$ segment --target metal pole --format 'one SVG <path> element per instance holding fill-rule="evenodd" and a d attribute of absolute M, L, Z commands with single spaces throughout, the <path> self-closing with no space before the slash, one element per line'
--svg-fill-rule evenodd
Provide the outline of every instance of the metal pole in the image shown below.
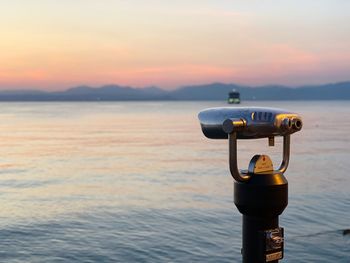
<path fill-rule="evenodd" d="M 269 174 L 253 174 L 248 182 L 234 182 L 234 202 L 238 209 L 243 215 L 242 251 L 243 263 L 278 262 L 278 260 L 283 258 L 284 240 L 283 229 L 279 227 L 279 220 L 278 216 L 284 211 L 288 203 L 288 183 L 283 174 L 277 173 Z"/>

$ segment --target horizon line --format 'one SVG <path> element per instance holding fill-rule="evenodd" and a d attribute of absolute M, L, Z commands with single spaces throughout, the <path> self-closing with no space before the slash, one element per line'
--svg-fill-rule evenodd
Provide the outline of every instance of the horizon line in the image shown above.
<path fill-rule="evenodd" d="M 255 85 L 249 85 L 240 83 L 228 82 L 223 82 L 217 81 L 200 84 L 188 84 L 179 86 L 172 89 L 165 89 L 157 85 L 150 85 L 141 87 L 137 86 L 127 85 L 122 85 L 114 83 L 98 85 L 81 84 L 68 87 L 58 90 L 45 90 L 40 88 L 30 87 L 26 88 L 8 89 L 4 89 L 0 86 L 0 92 L 18 92 L 23 91 L 21 92 L 38 91 L 47 93 L 62 92 L 67 91 L 71 89 L 83 87 L 95 89 L 99 89 L 105 87 L 112 86 L 116 86 L 122 88 L 140 89 L 139 90 L 150 88 L 155 88 L 163 90 L 161 91 L 169 92 L 177 90 L 188 87 L 205 86 L 218 84 L 223 85 L 232 85 L 239 86 L 245 88 L 261 88 L 271 86 L 275 86 L 287 88 L 301 88 L 318 86 L 331 85 L 341 84 L 346 83 L 350 83 L 350 80 L 339 80 L 341 81 L 330 82 L 326 82 L 318 84 L 310 84 L 296 85 L 298 86 L 293 85 L 279 84 L 275 83 Z"/>

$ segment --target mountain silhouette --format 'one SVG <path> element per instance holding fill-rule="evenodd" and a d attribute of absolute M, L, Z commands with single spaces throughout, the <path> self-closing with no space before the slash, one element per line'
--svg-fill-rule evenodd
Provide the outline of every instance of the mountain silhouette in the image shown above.
<path fill-rule="evenodd" d="M 50 92 L 38 90 L 8 90 L 0 91 L 0 101 L 114 101 L 137 100 L 226 100 L 229 92 L 234 89 L 241 93 L 241 100 L 350 100 L 350 82 L 335 83 L 320 85 L 293 87 L 278 85 L 268 85 L 256 87 L 233 84 L 218 83 L 190 86 L 185 86 L 172 91 L 167 91 L 157 87 L 136 88 L 127 86 L 111 85 L 107 85 L 100 87 L 80 86 L 57 92 Z"/>

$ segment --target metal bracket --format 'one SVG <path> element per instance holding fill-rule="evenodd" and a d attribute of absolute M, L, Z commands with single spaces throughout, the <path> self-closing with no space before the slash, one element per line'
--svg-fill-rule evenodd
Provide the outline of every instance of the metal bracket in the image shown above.
<path fill-rule="evenodd" d="M 237 158 L 237 132 L 233 132 L 228 134 L 229 144 L 229 162 L 230 172 L 232 176 L 236 181 L 241 182 L 245 182 L 250 179 L 250 175 L 248 174 L 244 174 L 238 169 Z M 283 158 L 280 167 L 276 170 L 274 172 L 283 174 L 287 169 L 288 167 L 290 155 L 290 135 L 286 135 L 284 136 L 283 137 Z"/>

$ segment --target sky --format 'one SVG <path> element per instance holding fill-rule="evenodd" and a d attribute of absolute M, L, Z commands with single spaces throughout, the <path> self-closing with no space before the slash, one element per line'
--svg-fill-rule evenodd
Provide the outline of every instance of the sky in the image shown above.
<path fill-rule="evenodd" d="M 27 89 L 60 90 L 79 85 L 99 86 L 106 84 L 116 84 L 140 87 L 157 86 L 166 89 L 173 89 L 180 86 L 219 82 L 252 85 L 281 84 L 295 86 L 307 84 L 317 84 L 350 80 L 350 1 L 346 0 L 199 0 L 178 0 L 174 1 L 156 0 L 5 0 L 0 2 L 0 89 Z"/>

